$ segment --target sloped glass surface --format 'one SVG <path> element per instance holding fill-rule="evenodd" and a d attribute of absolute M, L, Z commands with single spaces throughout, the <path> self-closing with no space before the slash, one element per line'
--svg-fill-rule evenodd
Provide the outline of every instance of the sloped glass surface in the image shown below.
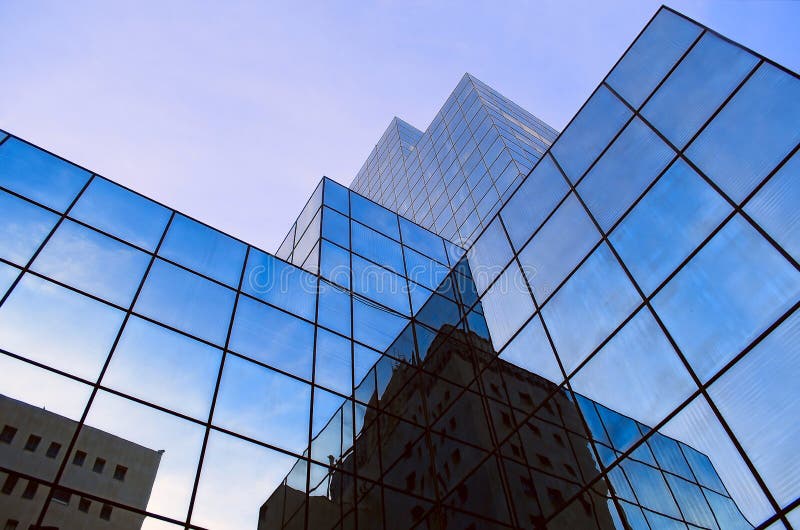
<path fill-rule="evenodd" d="M 5 192 L 0 191 L 0 257 L 22 266 L 25 266 L 58 221 L 58 215 Z"/>

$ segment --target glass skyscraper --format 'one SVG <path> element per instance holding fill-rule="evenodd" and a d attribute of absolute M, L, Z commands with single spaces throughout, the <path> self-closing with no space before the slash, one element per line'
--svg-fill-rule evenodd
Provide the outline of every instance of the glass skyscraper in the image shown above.
<path fill-rule="evenodd" d="M 662 7 L 560 134 L 472 76 L 465 75 L 425 133 L 395 117 L 349 188 L 324 177 L 275 254 L 264 252 L 6 133 L 0 133 L 0 520 L 3 529 L 480 529 L 491 528 L 706 529 L 800 527 L 800 389 L 800 264 L 800 77 L 671 10 Z"/>

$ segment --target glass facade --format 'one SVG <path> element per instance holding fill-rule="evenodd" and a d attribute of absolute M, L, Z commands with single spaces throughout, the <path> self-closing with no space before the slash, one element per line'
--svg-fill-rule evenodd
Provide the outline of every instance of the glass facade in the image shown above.
<path fill-rule="evenodd" d="M 555 131 L 467 74 L 424 134 L 395 118 L 349 189 L 323 178 L 274 256 L 0 131 L 0 523 L 7 529 L 404 529 L 535 528 L 662 529 L 792 528 L 800 524 L 798 349 L 800 284 L 797 201 L 800 130 L 800 77 L 668 9 L 662 7 L 557 139 Z"/>

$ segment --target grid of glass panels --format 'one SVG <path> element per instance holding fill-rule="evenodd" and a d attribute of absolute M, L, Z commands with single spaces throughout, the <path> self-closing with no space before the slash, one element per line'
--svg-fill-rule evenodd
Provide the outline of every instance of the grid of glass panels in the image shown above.
<path fill-rule="evenodd" d="M 454 242 L 468 245 L 556 137 L 557 132 L 546 124 L 469 74 L 465 74 L 424 134 L 401 120 L 395 118 L 351 184 L 352 189 Z"/>

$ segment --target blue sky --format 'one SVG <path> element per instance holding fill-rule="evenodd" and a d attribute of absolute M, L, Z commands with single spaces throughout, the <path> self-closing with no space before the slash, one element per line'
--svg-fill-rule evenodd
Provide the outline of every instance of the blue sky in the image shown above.
<path fill-rule="evenodd" d="M 274 251 L 322 174 L 348 184 L 394 114 L 424 129 L 466 70 L 561 130 L 658 7 L 658 2 L 637 1 L 615 2 L 405 2 L 331 2 L 300 6 L 291 3 L 207 2 L 0 2 L 0 126 L 115 180 L 267 250 Z M 800 69 L 800 2 L 759 1 L 677 2 L 669 4 L 722 33 L 796 70 Z"/>

